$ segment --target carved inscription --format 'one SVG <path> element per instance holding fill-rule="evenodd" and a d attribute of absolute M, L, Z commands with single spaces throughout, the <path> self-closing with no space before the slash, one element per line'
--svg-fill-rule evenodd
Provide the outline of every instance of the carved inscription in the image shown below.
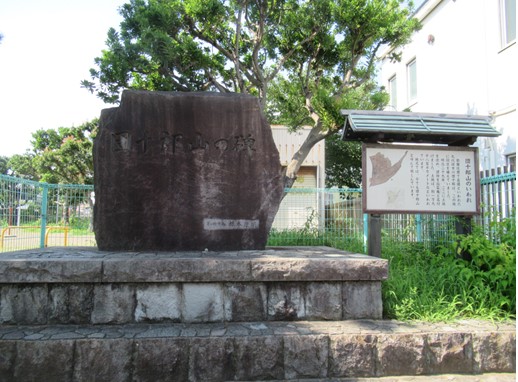
<path fill-rule="evenodd" d="M 242 219 L 226 219 L 208 218 L 204 218 L 203 221 L 204 230 L 246 230 L 259 229 L 259 220 L 255 219 L 254 220 Z"/>
<path fill-rule="evenodd" d="M 251 134 L 234 136 L 229 138 L 219 138 L 212 141 L 205 139 L 201 133 L 197 133 L 192 137 L 187 137 L 183 134 L 172 134 L 167 131 L 163 131 L 159 137 L 153 138 L 145 135 L 137 138 L 133 138 L 131 133 L 127 132 L 115 133 L 111 135 L 112 144 L 111 145 L 113 152 L 136 152 L 140 154 L 150 153 L 159 153 L 166 156 L 182 153 L 200 153 L 212 151 L 221 153 L 226 152 L 246 152 L 249 156 L 256 151 L 254 146 L 256 141 Z"/>
<path fill-rule="evenodd" d="M 199 92 L 155 92 L 126 90 L 122 93 L 120 106 L 103 110 L 99 122 L 99 131 L 94 142 L 95 191 L 96 197 L 94 220 L 97 246 L 100 250 L 147 251 L 195 251 L 207 249 L 214 251 L 264 249 L 273 220 L 283 194 L 282 171 L 278 153 L 270 127 L 262 114 L 259 99 L 248 94 Z"/>

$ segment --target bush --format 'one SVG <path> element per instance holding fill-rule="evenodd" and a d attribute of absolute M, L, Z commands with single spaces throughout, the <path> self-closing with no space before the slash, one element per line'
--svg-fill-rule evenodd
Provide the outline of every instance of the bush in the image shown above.
<path fill-rule="evenodd" d="M 383 283 L 383 295 L 385 317 L 403 320 L 418 320 L 437 321 L 464 318 L 501 319 L 515 318 L 516 302 L 516 267 L 515 224 L 507 220 L 497 224 L 500 231 L 506 234 L 501 236 L 501 242 L 496 244 L 488 239 L 480 229 L 476 229 L 472 234 L 461 237 L 449 247 L 444 247 L 435 253 L 406 243 L 392 243 L 384 247 L 383 256 L 390 261 L 390 279 Z M 473 258 L 469 262 L 458 258 L 462 250 L 466 252 Z"/>
<path fill-rule="evenodd" d="M 70 228 L 74 229 L 75 230 L 88 230 L 90 225 L 90 218 L 88 217 L 84 217 L 80 218 L 80 217 L 79 217 L 74 216 L 70 217 Z"/>

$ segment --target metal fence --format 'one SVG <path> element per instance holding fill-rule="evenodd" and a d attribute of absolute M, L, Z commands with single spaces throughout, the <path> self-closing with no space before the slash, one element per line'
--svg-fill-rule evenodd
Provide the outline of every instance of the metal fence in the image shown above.
<path fill-rule="evenodd" d="M 36 182 L 4 175 L 0 175 L 0 252 L 51 246 L 95 246 L 95 241 L 92 229 L 93 205 L 93 185 L 59 185 Z"/>
<path fill-rule="evenodd" d="M 479 223 L 484 227 L 487 235 L 497 242 L 498 235 L 491 223 L 492 222 L 515 216 L 516 202 L 515 186 L 516 180 L 516 172 L 507 172 L 507 168 L 499 168 L 492 171 L 481 172 L 481 207 L 482 213 L 479 219 Z"/>
<path fill-rule="evenodd" d="M 361 189 L 295 189 L 290 189 L 281 205 L 270 233 L 270 245 L 281 245 L 285 243 L 292 245 L 326 245 L 355 251 L 366 252 L 367 244 L 369 215 L 363 213 Z M 450 215 L 398 214 L 387 214 L 382 216 L 382 238 L 387 240 L 421 243 L 428 249 L 452 240 L 454 234 L 455 218 Z"/>
<path fill-rule="evenodd" d="M 0 174 L 0 252 L 51 246 L 96 246 L 95 239 L 92 229 L 93 206 L 94 200 L 93 185 L 58 185 L 34 182 Z M 334 189 L 292 188 L 282 202 L 270 233 L 269 245 L 326 245 L 356 251 L 366 251 L 368 231 L 368 216 L 362 212 L 361 189 Z M 382 239 L 420 243 L 427 248 L 451 242 L 454 236 L 455 217 L 447 215 L 403 214 L 382 214 Z M 481 178 L 481 197 L 483 214 L 475 220 L 485 228 L 489 236 L 493 235 L 490 222 L 514 215 L 516 202 L 515 192 L 516 172 L 503 172 Z"/>

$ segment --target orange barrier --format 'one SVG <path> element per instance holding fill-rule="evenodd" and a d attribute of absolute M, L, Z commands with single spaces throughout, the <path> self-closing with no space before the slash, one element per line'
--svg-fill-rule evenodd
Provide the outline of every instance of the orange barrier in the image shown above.
<path fill-rule="evenodd" d="M 48 227 L 46 230 L 44 246 L 47 247 L 48 245 L 48 239 L 49 235 L 52 230 L 64 230 L 64 246 L 67 246 L 68 242 L 68 237 L 69 227 Z"/>
<path fill-rule="evenodd" d="M 61 226 L 52 226 L 46 228 L 45 235 L 44 246 L 47 247 L 48 245 L 49 234 L 53 231 L 59 230 L 63 230 L 65 234 L 64 239 L 64 246 L 68 246 L 68 233 L 70 229 L 69 227 Z M 3 249 L 4 240 L 6 233 L 11 234 L 11 230 L 20 229 L 41 229 L 41 226 L 8 226 L 3 228 L 0 234 L 0 249 Z"/>

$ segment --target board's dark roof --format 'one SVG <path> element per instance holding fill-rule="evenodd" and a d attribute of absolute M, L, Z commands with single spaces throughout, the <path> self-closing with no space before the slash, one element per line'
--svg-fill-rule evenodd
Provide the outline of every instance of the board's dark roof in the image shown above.
<path fill-rule="evenodd" d="M 470 145 L 479 137 L 495 137 L 501 134 L 491 126 L 490 117 L 478 116 L 400 112 L 353 110 L 342 110 L 341 112 L 346 118 L 342 140 L 356 140 L 368 142 L 405 142 L 428 143 L 439 143 L 453 145 Z"/>

